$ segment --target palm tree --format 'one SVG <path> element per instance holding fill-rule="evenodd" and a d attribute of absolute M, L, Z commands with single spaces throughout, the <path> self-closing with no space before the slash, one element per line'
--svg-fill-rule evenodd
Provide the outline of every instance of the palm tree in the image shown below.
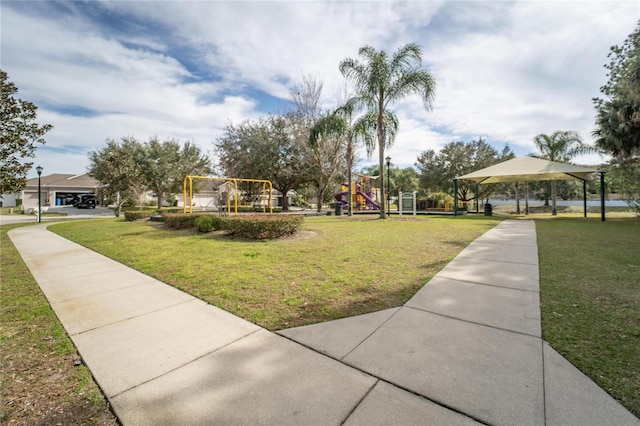
<path fill-rule="evenodd" d="M 346 163 L 347 169 L 349 216 L 353 216 L 353 208 L 352 203 L 353 197 L 351 181 L 352 177 L 353 164 L 355 159 L 355 150 L 359 142 L 363 140 L 366 146 L 371 146 L 372 134 L 372 128 L 375 132 L 375 125 L 371 123 L 370 117 L 366 116 L 354 119 L 354 111 L 350 106 L 346 105 L 338 108 L 336 111 L 321 118 L 311 130 L 309 139 L 309 143 L 312 147 L 318 144 L 320 138 L 329 136 L 340 137 L 344 137 L 346 142 Z"/>
<path fill-rule="evenodd" d="M 545 159 L 552 161 L 569 163 L 573 158 L 579 155 L 590 153 L 597 152 L 595 148 L 584 143 L 578 133 L 574 131 L 559 131 L 559 130 L 550 135 L 542 134 L 537 135 L 534 139 L 534 143 L 540 154 L 532 154 L 533 157 Z M 556 204 L 556 181 L 552 179 L 551 184 L 552 208 L 552 215 L 557 215 Z"/>
<path fill-rule="evenodd" d="M 430 109 L 434 97 L 435 85 L 435 80 L 427 71 L 420 68 L 422 56 L 421 48 L 417 44 L 409 43 L 399 48 L 390 58 L 385 51 L 378 51 L 370 46 L 364 46 L 359 49 L 360 60 L 349 58 L 344 59 L 339 66 L 340 71 L 345 78 L 351 81 L 354 86 L 355 94 L 346 104 L 355 109 L 365 109 L 369 118 L 375 117 L 380 170 L 384 169 L 385 147 L 390 146 L 393 142 L 398 123 L 397 116 L 388 108 L 392 103 L 402 99 L 411 94 L 419 94 L 422 99 L 426 109 Z M 384 174 L 380 173 L 381 204 L 380 218 L 386 218 L 386 205 Z M 369 154 L 373 151 L 373 146 L 367 146 Z"/>

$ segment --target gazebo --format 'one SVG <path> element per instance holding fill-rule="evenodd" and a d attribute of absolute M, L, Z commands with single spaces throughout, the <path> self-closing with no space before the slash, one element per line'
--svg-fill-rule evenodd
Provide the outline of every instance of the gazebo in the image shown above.
<path fill-rule="evenodd" d="M 454 211 L 457 215 L 458 200 L 457 195 L 457 186 L 458 180 L 470 180 L 480 184 L 487 184 L 524 181 L 524 182 L 535 181 L 559 180 L 580 179 L 583 183 L 584 218 L 587 214 L 586 176 L 593 173 L 600 173 L 601 205 L 601 220 L 605 222 L 605 191 L 604 172 L 596 169 L 551 161 L 526 156 L 513 159 L 458 177 L 454 178 Z"/>

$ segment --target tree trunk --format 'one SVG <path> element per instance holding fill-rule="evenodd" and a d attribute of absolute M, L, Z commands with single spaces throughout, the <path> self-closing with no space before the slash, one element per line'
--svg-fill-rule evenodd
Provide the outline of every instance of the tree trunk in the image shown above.
<path fill-rule="evenodd" d="M 378 128 L 377 133 L 379 149 L 379 162 L 380 184 L 380 191 L 381 197 L 380 204 L 381 208 L 380 215 L 380 219 L 386 219 L 386 210 L 388 202 L 385 191 L 384 164 L 385 157 L 384 153 L 385 149 L 385 125 L 382 104 L 382 100 L 380 98 L 377 123 Z"/>
<path fill-rule="evenodd" d="M 544 202 L 545 200 L 544 206 L 547 207 L 549 206 L 549 192 L 551 191 L 547 191 L 545 187 L 544 198 Z M 549 189 L 551 184 L 549 182 Z"/>
<path fill-rule="evenodd" d="M 318 199 L 317 208 L 317 212 L 321 212 L 322 208 L 322 205 L 326 188 L 326 186 L 324 187 L 323 188 L 321 184 L 317 185 L 318 196 L 317 194 Z"/>
<path fill-rule="evenodd" d="M 282 196 L 282 211 L 285 212 L 289 211 L 288 199 L 287 194 L 289 189 L 283 189 L 285 190 L 281 190 Z"/>
<path fill-rule="evenodd" d="M 352 141 L 350 136 L 347 147 L 347 163 L 348 171 L 347 175 L 348 179 L 348 215 L 353 217 L 353 198 L 352 177 L 353 155 L 353 146 Z"/>

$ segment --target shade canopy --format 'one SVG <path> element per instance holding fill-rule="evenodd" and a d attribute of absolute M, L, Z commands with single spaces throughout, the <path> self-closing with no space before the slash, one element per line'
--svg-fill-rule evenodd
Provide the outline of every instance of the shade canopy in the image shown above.
<path fill-rule="evenodd" d="M 591 168 L 556 162 L 526 156 L 509 160 L 456 178 L 457 179 L 470 180 L 482 184 L 487 184 L 508 182 L 527 181 L 566 180 L 576 178 L 581 180 L 585 180 L 586 176 L 592 173 L 599 172 L 599 170 Z"/>

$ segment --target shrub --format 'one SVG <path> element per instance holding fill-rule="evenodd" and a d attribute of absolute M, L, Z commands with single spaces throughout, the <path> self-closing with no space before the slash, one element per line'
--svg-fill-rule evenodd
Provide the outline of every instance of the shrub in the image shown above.
<path fill-rule="evenodd" d="M 207 212 L 199 212 L 197 213 L 167 213 L 163 215 L 163 222 L 169 227 L 173 229 L 187 229 L 196 227 L 196 220 L 201 217 L 208 217 L 213 218 L 214 225 L 213 230 L 221 229 L 221 224 L 222 218 L 215 213 Z"/>
<path fill-rule="evenodd" d="M 147 211 L 128 211 L 124 212 L 125 221 L 135 221 L 144 219 L 148 219 L 151 215 L 151 212 Z"/>
<path fill-rule="evenodd" d="M 163 216 L 164 222 L 169 228 L 176 229 L 186 229 L 195 227 L 195 220 L 202 215 L 200 214 L 176 213 L 172 213 L 170 214 L 166 214 Z"/>
<path fill-rule="evenodd" d="M 246 215 L 244 216 L 234 216 L 224 218 L 222 225 L 223 229 L 236 236 L 244 238 L 255 239 L 272 239 L 294 234 L 300 230 L 303 220 L 302 216 L 282 216 L 260 215 Z"/>
<path fill-rule="evenodd" d="M 204 233 L 213 231 L 221 229 L 223 221 L 221 217 L 217 216 L 209 215 L 203 215 L 197 217 L 194 222 L 196 228 L 198 232 Z"/>

